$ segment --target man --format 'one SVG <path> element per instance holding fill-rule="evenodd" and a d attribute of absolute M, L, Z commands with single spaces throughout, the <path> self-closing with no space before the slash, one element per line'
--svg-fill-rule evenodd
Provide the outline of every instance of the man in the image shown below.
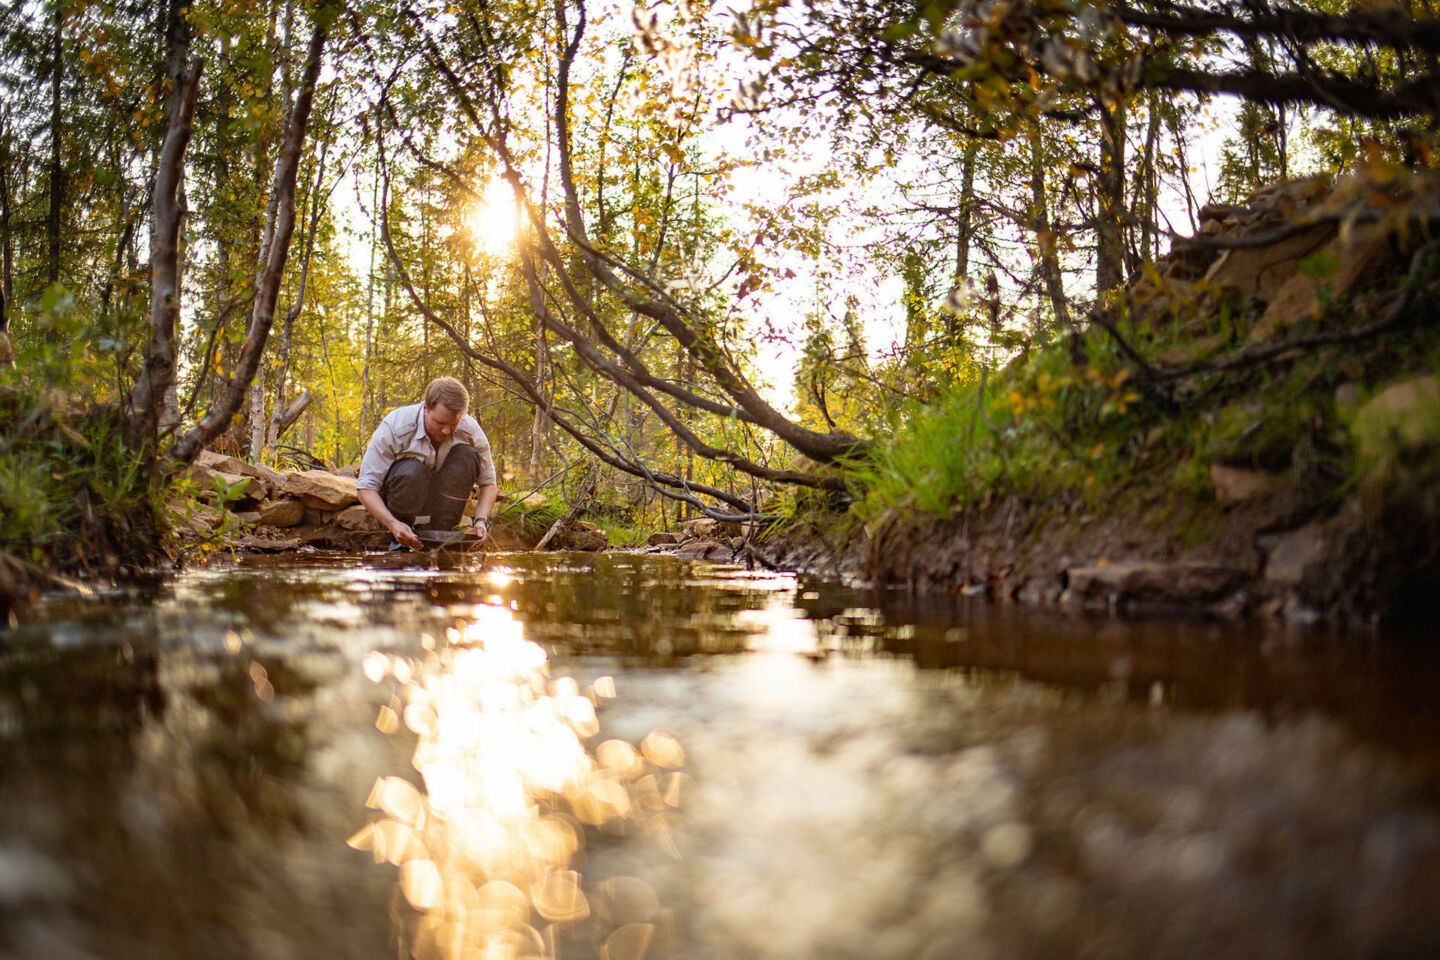
<path fill-rule="evenodd" d="M 471 488 L 478 487 L 473 531 L 483 539 L 488 533 L 489 520 L 498 492 L 489 441 L 476 420 L 466 414 L 469 398 L 466 388 L 455 378 L 443 377 L 433 380 L 425 390 L 423 402 L 396 408 L 386 415 L 373 434 L 361 463 L 357 486 L 359 501 L 393 536 L 392 550 L 401 545 L 418 550 L 423 547 L 412 525 L 428 515 L 427 529 L 452 531 L 459 525 Z"/>

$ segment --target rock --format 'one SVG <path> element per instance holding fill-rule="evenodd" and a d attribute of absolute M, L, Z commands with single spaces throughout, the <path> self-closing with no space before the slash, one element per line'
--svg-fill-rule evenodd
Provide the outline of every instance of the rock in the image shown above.
<path fill-rule="evenodd" d="M 1265 578 L 1271 581 L 1291 586 L 1299 585 L 1303 580 L 1307 569 L 1325 555 L 1326 542 L 1323 527 L 1318 523 L 1312 523 L 1297 530 L 1281 534 L 1264 536 L 1257 539 L 1257 545 L 1266 553 Z"/>
<path fill-rule="evenodd" d="M 182 538 L 188 536 L 207 536 L 223 523 L 227 516 L 226 512 L 208 505 L 198 505 L 194 510 L 182 509 L 181 513 L 171 515 L 176 531 Z"/>
<path fill-rule="evenodd" d="M 234 513 L 236 519 L 248 525 L 255 525 L 261 520 L 261 514 L 257 511 L 253 510 L 251 511 L 245 511 Z"/>
<path fill-rule="evenodd" d="M 306 525 L 330 525 L 339 511 L 326 510 L 309 506 L 305 506 L 303 523 Z"/>
<path fill-rule="evenodd" d="M 1337 410 L 1344 412 L 1354 412 L 1361 406 L 1362 398 L 1359 388 L 1353 383 L 1345 383 L 1337 387 L 1334 394 L 1334 402 Z"/>
<path fill-rule="evenodd" d="M 1253 192 L 1247 200 L 1249 205 L 1274 209 L 1286 217 L 1290 216 L 1297 207 L 1306 206 L 1324 197 L 1334 186 L 1334 176 L 1329 173 L 1320 173 L 1304 177 L 1278 181 L 1262 186 Z"/>
<path fill-rule="evenodd" d="M 294 551 L 304 546 L 309 542 L 305 536 L 297 536 L 285 538 L 274 538 L 261 535 L 250 534 L 238 538 L 234 544 L 237 548 L 249 551 L 265 553 L 284 553 Z"/>
<path fill-rule="evenodd" d="M 279 492 L 287 496 L 296 497 L 303 501 L 308 507 L 335 512 L 358 502 L 355 479 L 339 477 L 325 470 L 307 470 L 287 473 L 283 475 Z"/>
<path fill-rule="evenodd" d="M 197 487 L 197 496 L 202 500 L 213 502 L 219 498 L 213 484 L 215 472 L 209 468 L 198 462 L 192 462 L 187 469 L 188 475 Z"/>
<path fill-rule="evenodd" d="M 1124 607 L 1128 606 L 1173 607 L 1198 607 L 1222 598 L 1249 578 L 1249 573 L 1243 569 L 1215 564 L 1183 562 L 1175 563 L 1142 562 L 1136 563 L 1073 567 L 1067 570 L 1067 588 L 1063 600 L 1088 606 Z"/>
<path fill-rule="evenodd" d="M 729 559 L 732 555 L 731 548 L 717 540 L 710 539 L 689 540 L 676 551 L 677 556 L 687 559 Z"/>
<path fill-rule="evenodd" d="M 1433 374 L 1394 382 L 1375 395 L 1357 411 L 1351 428 L 1359 444 L 1361 455 L 1372 458 L 1398 447 L 1402 449 L 1414 449 L 1440 440 L 1440 383 Z"/>
<path fill-rule="evenodd" d="M 336 476 L 351 478 L 358 478 L 360 469 L 360 463 L 356 462 L 345 466 L 337 467 L 333 472 Z"/>
<path fill-rule="evenodd" d="M 1324 247 L 1323 253 L 1338 264 L 1333 273 L 1319 278 L 1295 271 L 1269 300 L 1265 313 L 1250 333 L 1250 340 L 1257 342 L 1273 338 L 1278 333 L 1299 320 L 1320 318 L 1327 305 L 1341 303 L 1349 299 L 1368 282 L 1384 274 L 1393 263 L 1394 257 L 1388 234 L 1380 230 L 1371 230 L 1344 244 L 1338 237 Z"/>
<path fill-rule="evenodd" d="M 608 535 L 595 524 L 583 521 L 576 521 L 564 530 L 560 538 L 566 549 L 585 551 L 599 551 L 604 550 L 609 547 Z"/>
<path fill-rule="evenodd" d="M 264 465 L 253 464 L 235 457 L 223 455 L 206 450 L 202 450 L 194 462 L 215 471 L 252 477 L 257 481 L 250 491 L 258 499 L 262 499 L 278 489 L 281 479 L 281 474 Z"/>
<path fill-rule="evenodd" d="M 742 531 L 739 524 L 734 522 L 722 522 L 706 517 L 684 522 L 681 526 L 682 535 L 685 540 L 738 536 Z"/>
<path fill-rule="evenodd" d="M 335 524 L 345 529 L 354 530 L 378 531 L 383 529 L 378 520 L 375 519 L 363 505 L 357 503 L 339 512 L 334 519 Z"/>
<path fill-rule="evenodd" d="M 1226 619 L 1237 620 L 1244 618 L 1249 611 L 1250 599 L 1246 591 L 1238 590 L 1232 594 L 1214 603 L 1208 605 L 1205 609 L 1209 615 Z"/>
<path fill-rule="evenodd" d="M 297 499 L 264 500 L 257 506 L 260 517 L 259 524 L 280 528 L 287 528 L 297 526 L 302 523 L 305 513 L 305 504 Z"/>
<path fill-rule="evenodd" d="M 232 493 L 237 492 L 241 495 L 228 502 L 231 509 L 243 506 L 252 507 L 266 496 L 264 482 L 254 477 L 250 476 L 216 470 L 212 473 L 212 477 L 217 478 L 225 483 Z M 212 489 L 218 494 L 212 479 Z"/>
<path fill-rule="evenodd" d="M 647 539 L 646 546 L 667 546 L 678 545 L 682 540 L 681 535 L 673 532 L 658 532 L 651 534 Z"/>
<path fill-rule="evenodd" d="M 1015 593 L 1015 598 L 1018 602 L 1034 605 L 1052 605 L 1057 602 L 1062 592 L 1056 579 L 1051 577 L 1031 577 L 1023 583 Z"/>
<path fill-rule="evenodd" d="M 1288 281 L 1297 274 L 1297 263 L 1321 248 L 1334 233 L 1334 228 L 1326 223 L 1293 237 L 1265 247 L 1227 250 L 1217 259 L 1205 276 L 1205 280 L 1213 286 L 1234 288 L 1242 295 L 1269 304 Z"/>
<path fill-rule="evenodd" d="M 1276 477 L 1270 473 L 1226 466 L 1217 462 L 1210 465 L 1210 478 L 1215 490 L 1217 503 L 1228 504 L 1243 502 L 1264 494 L 1275 487 Z"/>

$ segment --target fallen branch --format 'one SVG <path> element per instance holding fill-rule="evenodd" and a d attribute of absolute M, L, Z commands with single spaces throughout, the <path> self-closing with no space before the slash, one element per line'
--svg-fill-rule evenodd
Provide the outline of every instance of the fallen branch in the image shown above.
<path fill-rule="evenodd" d="M 534 548 L 537 552 L 543 550 L 559 532 L 577 519 L 583 511 L 585 503 L 593 494 L 598 482 L 599 473 L 598 469 L 592 469 L 591 475 L 585 486 L 576 498 L 567 514 L 554 522 Z"/>

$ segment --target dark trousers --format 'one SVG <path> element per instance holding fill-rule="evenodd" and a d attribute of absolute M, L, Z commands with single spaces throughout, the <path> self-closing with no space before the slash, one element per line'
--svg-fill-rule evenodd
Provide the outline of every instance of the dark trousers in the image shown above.
<path fill-rule="evenodd" d="M 407 458 L 396 460 L 388 470 L 380 491 L 381 498 L 390 512 L 403 522 L 413 525 L 416 517 L 429 516 L 428 529 L 449 531 L 456 528 L 480 471 L 481 459 L 479 452 L 469 444 L 456 444 L 449 452 L 441 465 L 431 473 L 419 459 Z"/>

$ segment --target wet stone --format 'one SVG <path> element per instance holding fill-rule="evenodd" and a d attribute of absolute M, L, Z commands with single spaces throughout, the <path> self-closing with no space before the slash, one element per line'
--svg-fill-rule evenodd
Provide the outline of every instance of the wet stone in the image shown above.
<path fill-rule="evenodd" d="M 1066 601 L 1084 606 L 1117 607 L 1199 607 L 1223 597 L 1249 578 L 1249 571 L 1222 565 L 1198 563 L 1124 563 L 1070 568 L 1067 572 Z"/>

